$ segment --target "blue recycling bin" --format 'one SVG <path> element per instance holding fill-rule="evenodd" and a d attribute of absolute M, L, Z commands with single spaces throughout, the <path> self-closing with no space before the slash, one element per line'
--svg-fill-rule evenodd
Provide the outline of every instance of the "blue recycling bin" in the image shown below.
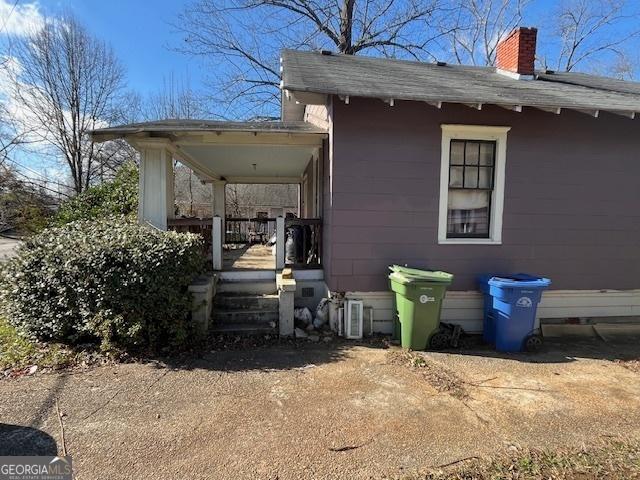
<path fill-rule="evenodd" d="M 483 336 L 488 343 L 494 344 L 497 350 L 503 352 L 515 352 L 522 351 L 529 336 L 535 333 L 535 323 L 537 307 L 541 299 L 542 293 L 552 282 L 547 278 L 520 273 L 511 275 L 484 275 L 478 278 L 480 289 L 484 295 L 484 305 Z"/>

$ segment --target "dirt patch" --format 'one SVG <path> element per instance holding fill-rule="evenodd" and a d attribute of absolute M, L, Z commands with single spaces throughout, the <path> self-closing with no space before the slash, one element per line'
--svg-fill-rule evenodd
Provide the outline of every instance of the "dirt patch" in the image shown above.
<path fill-rule="evenodd" d="M 406 366 L 411 370 L 422 377 L 433 387 L 438 391 L 447 393 L 460 400 L 468 399 L 468 393 L 464 386 L 465 382 L 453 372 L 449 370 L 442 365 L 432 362 L 419 353 L 415 352 L 398 349 L 394 349 L 387 352 L 387 360 L 389 364 Z"/>
<path fill-rule="evenodd" d="M 616 363 L 636 373 L 640 373 L 640 360 L 638 359 L 634 359 L 632 360 L 617 360 Z"/>

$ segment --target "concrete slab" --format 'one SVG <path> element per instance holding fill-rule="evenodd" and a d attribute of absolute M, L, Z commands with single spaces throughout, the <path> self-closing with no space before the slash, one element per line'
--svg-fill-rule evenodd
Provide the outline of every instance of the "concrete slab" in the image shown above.
<path fill-rule="evenodd" d="M 599 323 L 593 326 L 599 337 L 606 341 L 613 342 L 623 341 L 640 344 L 640 324 L 625 324 L 619 323 L 615 324 Z"/>

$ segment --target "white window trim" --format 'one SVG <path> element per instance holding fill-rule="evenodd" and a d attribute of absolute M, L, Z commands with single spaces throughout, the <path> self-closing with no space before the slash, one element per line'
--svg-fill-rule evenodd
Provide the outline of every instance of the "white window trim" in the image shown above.
<path fill-rule="evenodd" d="M 450 124 L 442 124 L 442 131 L 440 190 L 438 244 L 465 244 L 498 245 L 502 244 L 502 232 L 504 201 L 507 133 L 511 128 L 506 126 L 485 126 Z M 447 238 L 447 222 L 449 185 L 450 143 L 452 139 L 479 140 L 496 141 L 496 148 L 494 182 L 491 205 L 489 238 Z"/>

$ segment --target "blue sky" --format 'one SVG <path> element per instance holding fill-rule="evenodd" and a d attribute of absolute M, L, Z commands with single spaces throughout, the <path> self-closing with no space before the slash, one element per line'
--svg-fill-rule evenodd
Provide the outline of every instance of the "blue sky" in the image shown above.
<path fill-rule="evenodd" d="M 173 76 L 177 82 L 184 83 L 188 81 L 190 87 L 196 90 L 204 89 L 203 82 L 207 75 L 207 68 L 212 68 L 210 64 L 205 66 L 201 58 L 191 58 L 182 53 L 174 52 L 171 48 L 181 44 L 182 38 L 171 24 L 191 0 L 19 0 L 18 6 L 35 5 L 40 12 L 46 15 L 54 15 L 69 11 L 76 15 L 89 31 L 98 38 L 109 42 L 126 69 L 129 88 L 143 94 L 161 89 L 163 85 L 163 80 Z M 548 37 L 549 16 L 553 13 L 558 0 L 534 0 L 527 7 L 527 16 L 523 24 L 539 27 L 539 43 L 540 49 L 544 48 L 544 39 Z M 4 4 L 12 5 L 14 0 L 0 0 L 0 7 Z M 637 0 L 630 0 L 629 5 L 633 6 Z M 20 13 L 17 8 L 13 16 Z M 628 22 L 638 22 L 635 18 Z"/>
<path fill-rule="evenodd" d="M 160 89 L 163 83 L 163 78 L 169 78 L 172 74 L 177 79 L 183 81 L 189 79 L 190 85 L 195 88 L 201 86 L 203 74 L 199 59 L 188 58 L 185 54 L 172 51 L 171 47 L 180 43 L 180 36 L 170 24 L 175 19 L 187 2 L 179 0 L 59 0 L 39 2 L 45 14 L 55 14 L 67 10 L 75 14 L 91 33 L 97 37 L 110 43 L 126 68 L 129 87 L 134 90 L 143 93 Z"/>

